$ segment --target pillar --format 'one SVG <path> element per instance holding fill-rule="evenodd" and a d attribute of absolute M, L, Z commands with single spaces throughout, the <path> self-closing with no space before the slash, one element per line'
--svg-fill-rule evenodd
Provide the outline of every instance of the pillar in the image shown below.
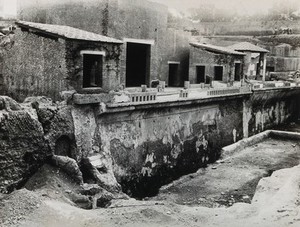
<path fill-rule="evenodd" d="M 266 66 L 267 62 L 266 53 L 264 53 L 263 56 L 263 68 L 262 77 L 262 81 L 265 81 L 266 71 Z"/>

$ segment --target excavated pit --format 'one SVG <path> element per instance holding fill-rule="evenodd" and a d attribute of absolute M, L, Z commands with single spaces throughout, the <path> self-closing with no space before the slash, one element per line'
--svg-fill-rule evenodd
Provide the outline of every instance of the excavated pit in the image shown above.
<path fill-rule="evenodd" d="M 264 177 L 270 176 L 273 172 L 281 169 L 290 168 L 300 163 L 300 143 L 298 138 L 288 138 L 274 135 L 263 139 L 257 143 L 248 146 L 234 153 L 233 155 L 210 165 L 206 168 L 201 168 L 195 173 L 187 175 L 167 185 L 163 186 L 155 197 L 149 198 L 152 200 L 165 200 L 174 202 L 179 204 L 192 206 L 199 205 L 208 207 L 231 206 L 237 202 L 251 203 L 253 197 L 255 193 L 258 182 Z"/>

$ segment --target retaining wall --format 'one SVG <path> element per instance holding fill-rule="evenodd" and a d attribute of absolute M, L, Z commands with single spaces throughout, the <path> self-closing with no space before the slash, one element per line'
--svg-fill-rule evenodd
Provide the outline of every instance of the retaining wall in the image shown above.
<path fill-rule="evenodd" d="M 185 174 L 195 171 L 199 168 L 203 167 L 219 158 L 221 148 L 244 138 L 274 127 L 280 124 L 294 120 L 298 118 L 298 100 L 300 89 L 277 89 L 270 91 L 255 91 L 251 94 L 240 94 L 224 97 L 211 97 L 207 99 L 160 103 L 121 107 L 107 108 L 106 112 L 99 111 L 99 107 L 78 107 L 72 111 L 77 120 L 76 131 L 77 140 L 80 144 L 78 152 L 88 156 L 92 156 L 100 153 L 107 164 L 113 168 L 117 179 L 122 185 L 124 190 L 128 193 L 138 197 L 153 195 L 160 186 Z"/>

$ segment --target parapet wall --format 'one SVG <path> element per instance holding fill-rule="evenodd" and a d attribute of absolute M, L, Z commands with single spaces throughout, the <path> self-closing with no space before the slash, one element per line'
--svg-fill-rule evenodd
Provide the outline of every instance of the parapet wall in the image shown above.
<path fill-rule="evenodd" d="M 222 97 L 215 97 L 207 99 L 183 102 L 173 102 L 162 104 L 141 105 L 130 108 L 113 108 L 106 113 L 99 114 L 99 110 L 94 107 L 74 108 L 73 113 L 77 120 L 75 129 L 78 142 L 82 145 L 78 152 L 92 156 L 101 153 L 106 162 L 113 167 L 117 180 L 122 184 L 124 191 L 137 197 L 153 195 L 160 186 L 185 174 L 195 171 L 199 168 L 203 167 L 219 158 L 221 148 L 244 138 L 274 127 L 280 124 L 294 120 L 299 116 L 298 109 L 298 100 L 300 89 L 279 89 L 271 91 L 256 91 L 251 94 Z M 84 122 L 85 127 L 80 126 Z"/>

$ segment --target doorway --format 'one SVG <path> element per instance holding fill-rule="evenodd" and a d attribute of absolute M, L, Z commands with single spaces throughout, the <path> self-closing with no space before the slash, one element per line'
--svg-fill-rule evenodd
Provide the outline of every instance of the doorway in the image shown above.
<path fill-rule="evenodd" d="M 101 55 L 88 54 L 84 54 L 83 57 L 83 88 L 92 87 L 102 87 L 103 67 L 103 56 Z"/>
<path fill-rule="evenodd" d="M 179 87 L 181 83 L 179 75 L 179 63 L 169 63 L 169 73 L 168 86 L 171 87 Z"/>
<path fill-rule="evenodd" d="M 205 66 L 196 66 L 196 83 L 205 83 Z"/>
<path fill-rule="evenodd" d="M 236 81 L 240 81 L 241 79 L 241 63 L 235 63 L 235 67 L 234 80 Z"/>
<path fill-rule="evenodd" d="M 126 87 L 138 87 L 142 85 L 143 84 L 145 84 L 149 86 L 150 80 L 150 59 L 151 45 L 149 44 L 143 44 L 137 43 L 127 42 L 126 64 Z"/>
<path fill-rule="evenodd" d="M 214 69 L 214 80 L 219 81 L 223 81 L 223 66 L 215 66 Z"/>

